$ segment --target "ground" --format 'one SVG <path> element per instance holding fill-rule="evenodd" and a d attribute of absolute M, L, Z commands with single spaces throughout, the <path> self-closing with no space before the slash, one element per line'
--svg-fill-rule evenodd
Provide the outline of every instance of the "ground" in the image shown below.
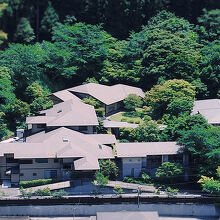
<path fill-rule="evenodd" d="M 109 119 L 113 121 L 119 121 L 117 122 L 125 121 L 129 123 L 142 124 L 143 122 L 143 121 L 140 117 L 124 116 L 124 113 L 127 113 L 123 111 L 121 112 L 119 112 L 110 116 Z"/>

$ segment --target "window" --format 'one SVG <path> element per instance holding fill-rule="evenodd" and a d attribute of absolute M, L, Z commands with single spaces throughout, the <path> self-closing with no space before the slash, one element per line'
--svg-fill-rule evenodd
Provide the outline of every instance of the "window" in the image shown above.
<path fill-rule="evenodd" d="M 37 128 L 45 128 L 46 126 L 46 124 L 37 124 Z"/>
<path fill-rule="evenodd" d="M 19 160 L 18 159 L 10 158 L 6 158 L 6 163 L 18 163 Z"/>
<path fill-rule="evenodd" d="M 32 164 L 34 162 L 31 160 L 19 160 L 19 163 L 22 164 Z"/>
<path fill-rule="evenodd" d="M 45 178 L 46 179 L 53 178 L 57 178 L 57 170 L 45 170 L 44 174 Z"/>
<path fill-rule="evenodd" d="M 87 131 L 87 126 L 79 126 L 79 131 Z"/>
<path fill-rule="evenodd" d="M 168 155 L 168 160 L 169 162 L 178 163 L 182 163 L 183 161 L 183 155 L 182 154 L 178 154 L 176 155 Z"/>
<path fill-rule="evenodd" d="M 64 163 L 63 165 L 63 169 L 71 169 L 71 163 Z"/>
<path fill-rule="evenodd" d="M 20 173 L 20 176 L 24 176 L 24 174 L 22 173 Z"/>
<path fill-rule="evenodd" d="M 37 173 L 33 173 L 33 176 L 37 176 Z"/>
<path fill-rule="evenodd" d="M 46 158 L 38 158 L 34 160 L 36 161 L 34 162 L 39 163 L 48 163 L 48 159 Z"/>
<path fill-rule="evenodd" d="M 54 163 L 58 163 L 59 161 L 58 157 L 57 159 L 56 157 L 54 160 Z"/>

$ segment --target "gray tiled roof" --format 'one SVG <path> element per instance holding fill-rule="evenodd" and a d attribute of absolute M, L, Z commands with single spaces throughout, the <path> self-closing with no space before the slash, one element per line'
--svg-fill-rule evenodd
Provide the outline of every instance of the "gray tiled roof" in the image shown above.
<path fill-rule="evenodd" d="M 121 122 L 109 120 L 103 120 L 103 126 L 106 128 L 136 128 L 140 125 L 131 123 L 125 122 Z"/>
<path fill-rule="evenodd" d="M 102 140 L 98 135 L 88 135 L 62 127 L 49 132 L 48 133 L 42 132 L 29 137 L 26 143 L 0 143 L 0 157 L 7 153 L 13 153 L 15 159 L 28 158 L 86 158 L 80 161 L 76 160 L 76 165 L 75 169 L 79 169 L 80 170 L 88 168 L 87 164 L 91 164 L 90 169 L 99 169 L 98 159 L 110 159 L 114 158 L 112 148 L 105 145 L 106 140 Z"/>
<path fill-rule="evenodd" d="M 126 98 L 129 94 L 135 94 L 143 98 L 145 96 L 143 91 L 139 88 L 122 84 L 112 85 L 114 86 L 109 86 L 93 83 L 90 83 L 86 84 L 67 89 L 68 91 L 80 93 L 87 94 L 97 99 L 103 103 L 107 105 L 121 101 Z"/>
<path fill-rule="evenodd" d="M 90 105 L 82 103 L 82 102 L 76 104 L 73 100 L 69 100 L 64 102 L 63 102 L 53 106 L 52 108 L 41 112 L 47 114 L 44 116 L 39 116 L 27 117 L 26 119 L 26 123 L 29 124 L 45 124 L 48 126 L 90 126 L 88 125 L 94 126 L 98 125 L 98 122 L 94 107 Z"/>
<path fill-rule="evenodd" d="M 164 155 L 177 154 L 181 149 L 181 147 L 176 144 L 178 143 L 174 142 L 144 142 L 142 143 L 117 143 L 116 145 L 117 157 L 121 158 L 122 157 L 144 157 L 148 155 Z"/>
<path fill-rule="evenodd" d="M 205 100 L 198 100 L 194 102 L 194 106 L 191 115 L 198 114 L 198 113 L 204 116 L 207 121 L 212 124 L 216 124 L 220 123 L 220 100 L 218 99 L 209 99 Z"/>

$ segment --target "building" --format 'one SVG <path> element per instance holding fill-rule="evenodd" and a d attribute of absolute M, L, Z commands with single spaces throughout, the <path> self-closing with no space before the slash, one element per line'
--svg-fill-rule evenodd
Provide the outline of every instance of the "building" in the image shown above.
<path fill-rule="evenodd" d="M 81 177 L 89 177 L 93 176 L 95 171 L 100 169 L 98 159 L 114 159 L 113 151 L 111 145 L 115 143 L 116 139 L 113 135 L 103 134 L 85 134 L 66 128 L 62 127 L 49 132 L 43 131 L 28 137 L 24 143 L 0 143 L 0 178 L 2 182 L 6 182 L 9 184 L 17 184 L 21 181 L 50 178 L 57 178 L 63 180 L 76 176 Z"/>
<path fill-rule="evenodd" d="M 212 124 L 214 126 L 219 126 L 220 124 L 220 99 L 208 99 L 206 100 L 198 100 L 194 102 L 194 106 L 191 115 L 200 114 L 208 121 L 208 123 Z"/>
<path fill-rule="evenodd" d="M 175 142 L 147 142 L 143 143 L 116 143 L 117 158 L 119 159 L 119 165 L 121 172 L 121 178 L 128 176 L 135 177 L 135 178 L 139 177 L 140 173 L 143 171 L 149 173 L 154 176 L 157 168 L 164 162 L 178 162 L 184 165 L 184 166 L 188 166 L 189 160 L 188 155 L 181 153 L 181 147 Z"/>
<path fill-rule="evenodd" d="M 122 84 L 112 85 L 114 86 L 109 86 L 93 83 L 90 83 L 78 86 L 64 90 L 51 94 L 51 98 L 55 104 L 56 104 L 62 101 L 66 101 L 72 98 L 73 98 L 75 102 L 80 101 L 77 99 L 82 99 L 88 97 L 92 97 L 101 102 L 102 103 L 105 110 L 105 114 L 108 115 L 117 111 L 123 107 L 123 101 L 127 96 L 131 94 L 135 94 L 143 98 L 145 96 L 143 91 L 139 88 L 126 85 Z M 74 96 L 71 96 L 71 92 L 72 94 Z"/>
<path fill-rule="evenodd" d="M 41 115 L 37 116 L 29 117 L 26 118 L 26 122 L 28 125 L 29 134 L 33 134 L 40 131 L 44 130 L 49 131 L 61 127 L 66 127 L 78 131 L 85 133 L 96 133 L 96 126 L 99 124 L 97 118 L 95 110 L 93 106 L 79 102 L 75 103 L 73 99 L 65 101 L 55 105 L 51 108 L 47 110 L 41 112 Z"/>

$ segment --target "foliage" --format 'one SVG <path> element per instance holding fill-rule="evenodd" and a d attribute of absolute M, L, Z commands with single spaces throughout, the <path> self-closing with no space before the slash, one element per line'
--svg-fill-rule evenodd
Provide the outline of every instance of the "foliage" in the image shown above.
<path fill-rule="evenodd" d="M 18 23 L 15 35 L 15 41 L 21 43 L 28 43 L 32 42 L 35 38 L 34 32 L 32 28 L 28 19 L 24 17 L 23 16 L 20 20 L 19 25 Z"/>
<path fill-rule="evenodd" d="M 178 117 L 170 117 L 170 115 L 164 115 L 163 119 L 167 118 L 164 116 L 168 116 L 168 119 L 164 120 L 167 125 L 167 127 L 162 131 L 161 138 L 164 141 L 174 141 L 181 136 L 182 132 L 185 131 L 191 130 L 194 126 L 206 128 L 205 129 L 212 127 L 208 124 L 207 120 L 200 114 L 191 115 L 183 114 Z"/>
<path fill-rule="evenodd" d="M 142 172 L 140 175 L 141 180 L 146 183 L 151 183 L 152 182 L 152 178 L 147 174 L 148 173 Z"/>
<path fill-rule="evenodd" d="M 2 66 L 0 66 L 0 111 L 5 111 L 5 108 L 7 108 L 7 105 L 13 104 L 13 103 L 15 100 L 14 88 L 12 84 L 11 78 L 12 72 L 9 68 Z"/>
<path fill-rule="evenodd" d="M 99 125 L 97 127 L 97 133 L 100 134 L 106 134 L 107 133 L 107 129 L 103 126 L 103 121 L 99 116 L 98 119 Z"/>
<path fill-rule="evenodd" d="M 196 169 L 195 171 L 197 175 L 215 176 L 216 174 L 216 170 L 220 163 L 220 158 L 219 153 L 215 154 L 216 153 L 212 154 L 212 152 L 219 151 L 220 129 L 218 128 L 211 128 L 207 129 L 203 127 L 194 126 L 191 130 L 185 131 L 183 131 L 181 136 L 178 140 L 178 144 L 184 147 L 184 151 L 191 153 L 193 157 L 196 164 Z"/>
<path fill-rule="evenodd" d="M 214 180 L 214 178 L 212 177 L 201 176 L 201 177 L 198 182 L 199 183 L 202 185 L 202 190 L 205 192 L 212 194 L 220 194 L 220 181 L 218 180 Z"/>
<path fill-rule="evenodd" d="M 95 184 L 96 185 L 97 185 L 99 189 L 103 188 L 108 182 L 108 177 L 107 176 L 105 177 L 101 172 L 97 171 L 96 172 L 94 176 Z"/>
<path fill-rule="evenodd" d="M 173 110 L 172 109 L 172 105 L 171 103 L 178 99 L 183 99 L 194 101 L 195 95 L 195 87 L 191 85 L 191 84 L 184 80 L 180 80 L 175 79 L 166 81 L 161 85 L 160 84 L 153 87 L 150 91 L 146 92 L 145 100 L 146 104 L 152 106 L 152 116 L 157 119 L 161 118 L 165 113 L 169 113 L 168 109 Z M 181 103 L 175 103 L 173 104 L 177 109 L 177 105 Z M 185 108 L 189 110 L 189 107 Z M 169 103 L 170 104 L 169 108 L 168 107 Z"/>
<path fill-rule="evenodd" d="M 8 129 L 5 119 L 5 114 L 2 112 L 0 112 L 0 140 L 2 140 L 7 137 L 11 134 L 9 130 Z"/>
<path fill-rule="evenodd" d="M 53 193 L 52 194 L 53 197 L 60 198 L 66 196 L 68 196 L 68 192 L 66 192 L 66 191 L 62 189 L 63 190 L 56 191 Z"/>
<path fill-rule="evenodd" d="M 38 186 L 45 185 L 57 182 L 56 180 L 50 179 L 37 179 L 39 180 L 25 181 L 20 181 L 20 187 L 26 188 Z"/>
<path fill-rule="evenodd" d="M 128 97 L 123 100 L 124 106 L 125 109 L 129 111 L 135 111 L 135 108 L 140 107 L 142 107 L 143 103 L 142 98 L 140 97 L 135 94 L 130 94 Z"/>
<path fill-rule="evenodd" d="M 98 100 L 92 97 L 87 97 L 89 98 L 84 98 L 82 101 L 86 104 L 87 104 L 91 105 L 95 107 L 95 109 L 101 108 L 103 106 L 101 102 Z"/>
<path fill-rule="evenodd" d="M 177 195 L 179 191 L 178 189 L 174 189 L 170 187 L 167 187 L 165 190 L 166 194 L 169 196 Z"/>
<path fill-rule="evenodd" d="M 33 193 L 37 196 L 51 196 L 51 192 L 49 187 L 47 187 L 43 189 L 39 189 Z"/>
<path fill-rule="evenodd" d="M 32 192 L 30 189 L 29 191 L 25 190 L 24 189 L 21 185 L 20 188 L 21 189 L 19 189 L 21 194 L 24 198 L 28 198 L 32 196 Z"/>
<path fill-rule="evenodd" d="M 202 41 L 209 41 L 220 40 L 220 18 L 220 9 L 216 9 L 208 11 L 206 10 L 208 9 L 203 9 L 203 13 L 199 18 L 198 16 L 198 21 L 199 27 L 198 25 L 197 30 Z"/>
<path fill-rule="evenodd" d="M 183 173 L 183 170 L 181 165 L 177 163 L 165 162 L 163 162 L 161 166 L 157 169 L 156 173 L 156 177 L 160 178 L 161 180 L 166 181 L 173 182 L 174 179 L 179 176 Z"/>
<path fill-rule="evenodd" d="M 99 160 L 100 170 L 100 171 L 105 177 L 109 177 L 107 178 L 111 180 L 116 180 L 116 179 L 118 175 L 118 168 L 115 162 L 110 160 Z"/>
<path fill-rule="evenodd" d="M 52 5 L 51 1 L 48 2 L 48 6 L 47 8 L 44 12 L 43 19 L 42 17 L 41 24 L 41 28 L 42 34 L 46 39 L 48 38 L 48 34 L 51 34 L 53 27 L 55 27 L 56 23 L 59 21 L 59 17 Z"/>
<path fill-rule="evenodd" d="M 121 186 L 115 186 L 113 190 L 113 192 L 117 195 L 121 195 L 123 192 L 123 188 L 122 190 Z"/>

